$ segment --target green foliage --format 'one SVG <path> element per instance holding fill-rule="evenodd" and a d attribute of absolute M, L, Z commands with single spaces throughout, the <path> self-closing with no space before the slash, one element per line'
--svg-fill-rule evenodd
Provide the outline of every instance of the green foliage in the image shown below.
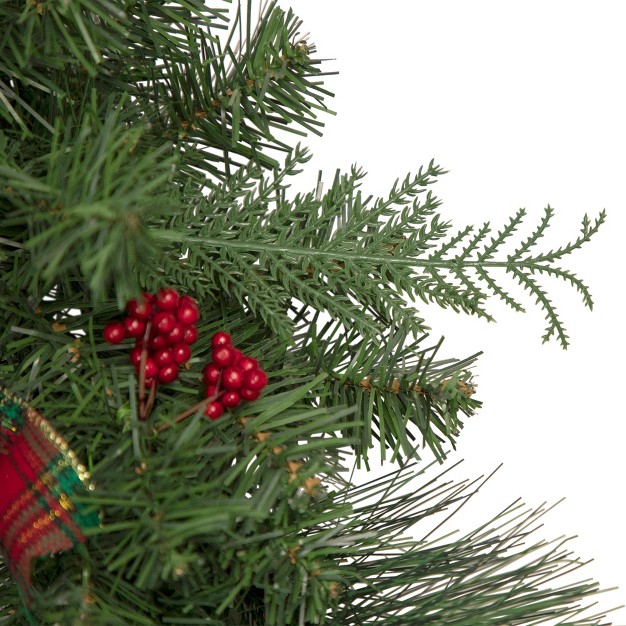
<path fill-rule="evenodd" d="M 439 460 L 445 459 L 447 443 L 454 445 L 462 425 L 461 415 L 471 416 L 480 403 L 472 398 L 474 389 L 471 383 L 471 368 L 478 354 L 461 361 L 454 359 L 436 361 L 435 357 L 442 344 L 442 340 L 435 346 L 424 348 L 420 345 L 427 336 L 423 335 L 416 341 L 410 341 L 400 328 L 392 328 L 374 341 L 367 341 L 355 331 L 349 333 L 343 332 L 340 324 L 328 323 L 318 330 L 317 316 L 303 324 L 303 337 L 299 339 L 312 367 L 327 374 L 320 402 L 329 406 L 341 403 L 357 407 L 363 422 L 349 432 L 356 440 L 357 463 L 363 456 L 367 462 L 368 450 L 374 447 L 374 439 L 378 442 L 382 462 L 386 459 L 386 450 L 392 450 L 392 461 L 416 457 L 420 438 Z"/>
<path fill-rule="evenodd" d="M 396 182 L 387 195 L 375 199 L 362 196 L 363 171 L 355 167 L 307 193 L 293 194 L 290 187 L 310 157 L 289 139 L 321 130 L 326 96 L 321 63 L 294 15 L 269 2 L 255 21 L 251 2 L 230 9 L 222 3 L 80 0 L 72 2 L 0 2 L 0 381 L 49 416 L 93 474 L 97 489 L 88 500 L 104 519 L 82 548 L 36 564 L 32 605 L 25 605 L 0 559 L 0 624 L 184 625 L 298 624 L 540 624 L 557 617 L 564 624 L 601 624 L 601 617 L 585 617 L 579 601 L 598 590 L 593 583 L 569 583 L 552 589 L 549 580 L 579 563 L 555 544 L 522 545 L 539 513 L 523 513 L 515 506 L 459 539 L 429 532 L 475 491 L 475 484 L 443 482 L 406 465 L 431 452 L 441 462 L 478 406 L 471 377 L 477 354 L 460 360 L 441 357 L 441 341 L 428 346 L 427 326 L 415 303 L 426 302 L 491 319 L 486 300 L 494 294 L 518 311 L 523 307 L 501 278 L 507 275 L 527 290 L 545 312 L 548 327 L 544 336 L 567 346 L 567 333 L 539 278 L 563 278 L 592 305 L 587 287 L 560 262 L 594 236 L 605 216 L 584 220 L 580 237 L 556 250 L 536 251 L 553 214 L 549 207 L 539 225 L 516 245 L 514 236 L 525 214 L 522 210 L 493 235 L 489 224 L 452 230 L 430 188 L 444 171 L 433 163 Z M 124 344 L 112 347 L 101 340 L 103 328 L 140 289 L 154 291 L 167 284 L 196 297 L 201 310 L 200 338 L 189 366 L 174 384 L 159 387 L 147 421 L 138 418 L 138 383 Z M 211 358 L 210 335 L 223 328 L 271 374 L 263 398 L 211 424 L 200 413 L 177 419 L 202 399 L 201 369 Z M 354 461 L 368 465 L 373 449 L 404 468 L 384 478 L 356 487 L 345 477 Z"/>
<path fill-rule="evenodd" d="M 305 150 L 296 149 L 279 172 L 266 176 L 256 164 L 243 169 L 170 221 L 166 237 L 183 243 L 170 251 L 189 258 L 186 275 L 179 278 L 192 290 L 208 278 L 269 324 L 276 333 L 284 337 L 294 328 L 288 309 L 293 298 L 372 339 L 394 324 L 419 336 L 428 328 L 410 301 L 416 299 L 491 319 L 485 302 L 491 292 L 519 312 L 524 309 L 492 276 L 499 269 L 518 280 L 536 299 L 549 322 L 544 341 L 556 334 L 563 348 L 568 345 L 565 329 L 535 274 L 562 278 L 583 294 L 583 303 L 591 308 L 592 302 L 585 284 L 569 271 L 555 265 L 590 239 L 605 219 L 603 211 L 592 225 L 585 215 L 581 237 L 558 249 L 534 254 L 529 250 L 541 238 L 553 213 L 549 207 L 542 222 L 512 254 L 495 256 L 508 243 L 525 215 L 522 210 L 487 243 L 490 226 L 486 223 L 475 235 L 470 225 L 450 236 L 451 225 L 436 210 L 441 203 L 428 189 L 444 171 L 432 163 L 395 184 L 386 198 L 363 198 L 358 188 L 364 172 L 354 167 L 349 175 L 337 173 L 328 191 L 322 194 L 318 190 L 288 198 L 289 177 L 298 173 L 308 157 Z"/>
<path fill-rule="evenodd" d="M 516 311 L 524 311 L 523 307 L 514 298 L 495 282 L 491 274 L 495 269 L 503 269 L 510 274 L 528 291 L 535 297 L 536 302 L 544 311 L 548 326 L 543 337 L 544 342 L 556 336 L 564 349 L 568 344 L 568 336 L 554 306 L 533 275 L 541 274 L 562 279 L 581 293 L 584 305 L 591 309 L 593 304 L 589 291 L 585 284 L 570 271 L 554 265 L 590 240 L 604 222 L 607 215 L 602 211 L 592 223 L 586 214 L 583 219 L 580 236 L 570 243 L 546 252 L 535 253 L 529 250 L 539 242 L 555 212 L 548 206 L 540 223 L 504 260 L 494 259 L 494 255 L 506 244 L 522 222 L 527 211 L 520 209 L 498 233 L 485 244 L 485 239 L 491 231 L 488 223 L 483 225 L 475 235 L 470 226 L 460 231 L 440 249 L 430 255 L 430 260 L 434 263 L 427 269 L 440 283 L 445 284 L 439 273 L 441 268 L 460 283 L 468 286 L 479 302 L 486 297 L 477 285 L 473 285 L 468 277 L 468 271 L 473 270 L 478 281 L 484 282 L 488 289 Z"/>
<path fill-rule="evenodd" d="M 315 80 L 320 74 L 318 63 L 309 56 L 315 50 L 299 34 L 299 21 L 291 11 L 283 12 L 271 2 L 252 31 L 249 13 L 246 20 L 240 8 L 236 13 L 225 42 L 201 31 L 187 32 L 188 54 L 174 59 L 160 58 L 150 76 L 136 86 L 136 93 L 145 109 L 159 111 L 153 123 L 161 128 L 166 137 L 176 133 L 178 140 L 194 146 L 187 163 L 201 172 L 198 181 L 203 182 L 207 174 L 219 177 L 251 159 L 264 166 L 277 167 L 277 160 L 267 154 L 267 149 L 290 151 L 291 147 L 279 138 L 284 132 L 304 134 L 298 127 L 320 134 L 318 128 L 324 125 L 317 118 L 317 112 L 328 111 L 323 103 L 324 96 L 331 95 Z"/>
<path fill-rule="evenodd" d="M 60 281 L 69 283 L 82 277 L 96 300 L 104 299 L 112 285 L 121 305 L 133 295 L 123 277 L 134 272 L 139 260 L 158 257 L 159 252 L 152 242 L 146 223 L 150 216 L 174 208 L 176 201 L 168 187 L 176 158 L 169 143 L 142 155 L 142 137 L 145 133 L 145 124 L 130 125 L 111 102 L 104 106 L 91 102 L 78 126 L 73 119 L 55 121 L 55 131 L 48 155 L 26 162 L 16 159 L 17 141 L 7 147 L 7 159 L 0 162 L 0 174 L 6 184 L 1 194 L 6 204 L 6 216 L 3 222 L 4 232 L 21 243 L 31 263 L 21 267 L 16 280 L 27 282 L 29 290 L 40 297 Z"/>
<path fill-rule="evenodd" d="M 40 356 L 39 370 L 33 361 L 23 375 L 22 395 L 37 390 L 33 403 L 52 417 L 87 463 L 98 489 L 86 501 L 102 512 L 103 524 L 91 533 L 88 549 L 39 562 L 34 580 L 37 591 L 31 610 L 38 615 L 37 623 L 144 624 L 171 623 L 227 625 L 254 624 L 376 623 L 403 624 L 406 620 L 445 623 L 543 623 L 556 616 L 571 616 L 570 624 L 601 624 L 567 605 L 595 591 L 595 584 L 568 582 L 556 590 L 545 589 L 538 581 L 557 576 L 581 564 L 559 546 L 537 543 L 521 547 L 538 516 L 511 506 L 483 527 L 456 539 L 435 528 L 478 489 L 478 483 L 455 483 L 440 477 L 430 479 L 427 467 L 405 469 L 357 487 L 346 482 L 347 447 L 356 441 L 349 435 L 365 426 L 358 406 L 329 407 L 319 405 L 327 376 L 311 373 L 279 374 L 288 345 L 263 341 L 263 358 L 273 378 L 267 395 L 254 406 L 239 408 L 230 419 L 208 423 L 200 414 L 157 434 L 156 427 L 174 423 L 174 415 L 196 403 L 202 390 L 196 382 L 210 347 L 203 341 L 190 370 L 173 386 L 159 390 L 153 413 L 145 423 L 137 419 L 136 382 L 124 350 L 101 343 L 92 315 L 85 314 L 68 321 L 66 332 L 56 332 L 56 349 L 51 337 L 32 332 L 21 340 Z M 227 321 L 237 344 L 252 352 L 259 344 L 246 345 L 245 335 L 258 336 L 262 329 L 234 311 L 225 318 L 205 310 L 202 336 L 208 336 Z M 28 624 L 12 585 L 1 589 L 5 624 Z M 82 322 L 87 335 L 77 344 L 67 331 L 78 331 Z M 421 538 L 409 538 L 414 526 Z M 38 372 L 29 385 L 27 373 Z"/>
<path fill-rule="evenodd" d="M 592 301 L 583 282 L 555 264 L 590 239 L 605 217 L 583 224 L 583 236 L 556 251 L 535 254 L 531 252 L 548 225 L 552 210 L 512 255 L 496 256 L 522 221 L 522 210 L 490 241 L 487 223 L 475 234 L 469 225 L 450 237 L 451 225 L 437 212 L 440 202 L 428 189 L 444 171 L 433 163 L 396 183 L 385 198 L 363 198 L 359 189 L 364 172 L 337 173 L 328 190 L 288 196 L 290 177 L 298 173 L 308 158 L 306 150 L 290 148 L 279 136 L 281 130 L 316 129 L 326 90 L 319 84 L 320 62 L 311 58 L 312 47 L 298 34 L 299 20 L 270 3 L 253 30 L 250 12 L 237 11 L 223 36 L 225 13 L 194 3 L 164 8 L 160 3 L 148 3 L 140 16 L 133 5 L 120 9 L 105 2 L 92 10 L 89 29 L 77 4 L 65 13 L 44 9 L 40 17 L 32 9 L 20 16 L 8 9 L 5 48 L 12 51 L 5 70 L 7 124 L 0 131 L 3 212 L 0 223 L 10 244 L 29 255 L 19 269 L 19 280 L 39 299 L 54 285 L 86 281 L 96 302 L 114 293 L 120 306 L 143 286 L 162 283 L 165 275 L 199 294 L 220 286 L 283 337 L 293 328 L 287 312 L 293 298 L 370 337 L 396 324 L 418 335 L 427 329 L 408 297 L 490 318 L 484 302 L 491 292 L 519 311 L 522 307 L 493 277 L 494 270 L 504 269 L 535 297 L 549 321 L 544 340 L 555 335 L 564 347 L 568 336 L 536 274 L 561 277 L 580 291 L 589 307 Z M 64 63 L 63 38 L 40 51 L 33 26 L 19 32 L 20 18 L 45 29 L 66 28 L 65 36 L 76 42 L 71 63 Z M 47 87 L 30 76 L 42 65 L 53 84 Z M 18 105 L 22 86 L 30 99 L 27 109 L 10 106 L 9 97 Z M 116 38 L 122 30 L 136 44 L 123 47 Z M 270 153 L 277 150 L 288 152 L 281 167 Z M 12 53 L 23 48 L 25 57 Z"/>

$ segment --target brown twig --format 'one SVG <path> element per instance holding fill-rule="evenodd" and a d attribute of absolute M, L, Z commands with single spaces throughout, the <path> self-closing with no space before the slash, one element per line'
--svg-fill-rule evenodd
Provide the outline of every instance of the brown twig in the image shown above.
<path fill-rule="evenodd" d="M 156 380 L 153 380 L 150 389 L 149 395 L 146 403 L 145 410 L 145 415 L 144 419 L 146 419 L 152 409 L 155 400 L 156 388 L 157 384 Z"/>
<path fill-rule="evenodd" d="M 214 400 L 218 396 L 212 396 L 205 399 L 193 406 L 177 415 L 170 423 L 165 423 L 158 426 L 153 430 L 157 433 L 163 432 L 167 430 L 173 425 L 178 423 L 190 416 L 206 408 L 207 405 Z"/>
<path fill-rule="evenodd" d="M 222 393 L 220 387 L 222 374 L 221 371 L 216 386 L 216 393 L 177 415 L 170 423 L 166 423 L 156 427 L 153 432 L 158 433 L 166 431 L 172 426 L 180 422 L 199 411 L 205 409 L 208 405 L 210 403 L 217 399 Z"/>
<path fill-rule="evenodd" d="M 149 409 L 146 408 L 145 393 L 145 369 L 147 361 L 147 344 L 149 339 L 151 328 L 151 321 L 148 321 L 144 333 L 142 349 L 139 367 L 139 387 L 138 391 L 139 409 L 139 416 L 141 420 L 146 420 L 150 409 L 151 409 L 154 401 L 155 381 L 153 381 L 150 392 L 152 399 Z"/>

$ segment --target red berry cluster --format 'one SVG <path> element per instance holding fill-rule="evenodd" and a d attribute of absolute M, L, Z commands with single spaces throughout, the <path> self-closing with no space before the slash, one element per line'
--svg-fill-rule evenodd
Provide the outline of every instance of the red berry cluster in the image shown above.
<path fill-rule="evenodd" d="M 131 300 L 127 303 L 126 310 L 127 315 L 122 322 L 113 322 L 106 326 L 103 333 L 105 341 L 115 345 L 127 338 L 135 338 L 135 345 L 130 354 L 130 359 L 139 375 L 141 366 L 142 354 L 145 348 L 147 354 L 144 373 L 146 386 L 151 386 L 153 382 L 170 383 L 178 378 L 179 366 L 184 365 L 191 356 L 191 345 L 198 339 L 198 333 L 195 323 L 199 317 L 198 307 L 194 299 L 188 296 L 181 296 L 174 288 L 163 288 L 156 294 L 144 293 L 141 299 Z"/>
<path fill-rule="evenodd" d="M 259 397 L 262 390 L 267 384 L 268 378 L 266 373 L 260 368 L 257 360 L 244 354 L 232 345 L 230 336 L 225 332 L 216 332 L 212 339 L 213 353 L 213 360 L 203 368 L 203 379 L 206 385 L 206 397 L 214 399 L 206 406 L 205 415 L 211 419 L 218 419 L 223 413 L 225 408 L 234 408 L 243 400 L 253 401 Z"/>

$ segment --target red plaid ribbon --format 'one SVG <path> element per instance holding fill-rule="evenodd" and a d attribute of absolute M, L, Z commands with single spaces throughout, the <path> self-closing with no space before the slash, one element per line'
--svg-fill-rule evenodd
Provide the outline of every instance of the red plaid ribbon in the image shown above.
<path fill-rule="evenodd" d="M 20 586 L 24 589 L 30 585 L 32 559 L 69 549 L 85 540 L 83 529 L 100 523 L 98 513 L 86 505 L 75 501 L 75 496 L 86 494 L 89 488 L 88 474 L 63 439 L 42 415 L 5 389 L 0 386 L 0 546 Z"/>

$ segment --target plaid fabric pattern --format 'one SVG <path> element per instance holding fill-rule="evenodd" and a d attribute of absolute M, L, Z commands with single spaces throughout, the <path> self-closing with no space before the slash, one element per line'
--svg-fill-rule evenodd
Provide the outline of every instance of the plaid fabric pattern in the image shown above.
<path fill-rule="evenodd" d="M 0 387 L 0 546 L 20 586 L 27 588 L 30 584 L 32 559 L 69 549 L 85 540 L 83 528 L 99 525 L 99 514 L 83 504 L 75 502 L 73 497 L 87 493 L 89 486 L 87 473 L 63 439 L 43 416 L 4 388 Z"/>

